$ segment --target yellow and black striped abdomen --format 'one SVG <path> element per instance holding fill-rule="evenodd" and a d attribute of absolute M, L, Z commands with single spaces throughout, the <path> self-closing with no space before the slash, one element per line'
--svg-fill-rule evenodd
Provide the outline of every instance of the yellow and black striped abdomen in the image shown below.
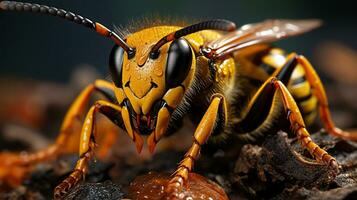
<path fill-rule="evenodd" d="M 302 66 L 298 65 L 295 69 L 289 82 L 288 87 L 289 90 L 296 101 L 300 109 L 302 115 L 307 125 L 313 124 L 317 114 L 317 98 L 313 95 L 311 86 L 306 79 L 304 70 Z M 257 79 L 260 81 L 264 81 L 272 75 L 277 69 L 282 67 L 286 61 L 287 54 L 281 49 L 277 48 L 267 48 L 251 56 L 250 61 L 254 64 L 247 67 L 253 68 L 249 71 L 255 71 L 253 79 Z M 252 76 L 246 73 L 245 75 Z"/>

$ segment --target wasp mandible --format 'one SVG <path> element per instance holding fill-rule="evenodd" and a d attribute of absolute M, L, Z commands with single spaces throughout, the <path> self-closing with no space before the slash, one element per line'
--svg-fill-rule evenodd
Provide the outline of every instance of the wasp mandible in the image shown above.
<path fill-rule="evenodd" d="M 75 100 L 69 109 L 63 121 L 58 138 L 54 144 L 44 150 L 13 159 L 9 166 L 30 165 L 59 156 L 63 148 L 73 137 L 69 130 L 72 124 L 85 109 L 91 95 L 95 92 L 103 94 L 107 100 L 98 100 L 87 112 L 80 136 L 79 159 L 71 175 L 55 188 L 55 197 L 60 197 L 84 178 L 95 147 L 95 115 L 101 113 L 125 131 L 134 142 L 139 154 L 144 144 L 142 136 L 147 136 L 147 142 L 150 152 L 154 152 L 155 147 L 161 138 L 176 132 L 180 127 L 183 117 L 191 115 L 195 119 L 199 118 L 191 146 L 178 166 L 167 187 L 167 192 L 172 193 L 181 189 L 185 184 L 196 160 L 198 159 L 201 147 L 208 140 L 219 142 L 235 136 L 243 140 L 253 141 L 268 131 L 281 114 L 285 115 L 302 146 L 307 149 L 317 162 L 328 165 L 333 172 L 338 173 L 338 164 L 334 158 L 313 142 L 305 124 L 311 124 L 318 113 L 327 131 L 334 136 L 357 141 L 357 136 L 336 128 L 332 120 L 325 91 L 319 77 L 310 63 L 304 56 L 294 53 L 286 54 L 283 50 L 268 44 L 275 41 L 309 31 L 321 25 L 319 20 L 268 20 L 258 23 L 245 25 L 237 29 L 233 22 L 219 19 L 205 21 L 183 27 L 167 24 L 143 28 L 124 35 L 120 32 L 112 31 L 99 23 L 62 9 L 42 5 L 9 1 L 1 1 L 0 10 L 35 12 L 62 18 L 86 27 L 112 40 L 115 44 L 109 56 L 109 69 L 112 81 L 98 80 L 86 87 Z"/>

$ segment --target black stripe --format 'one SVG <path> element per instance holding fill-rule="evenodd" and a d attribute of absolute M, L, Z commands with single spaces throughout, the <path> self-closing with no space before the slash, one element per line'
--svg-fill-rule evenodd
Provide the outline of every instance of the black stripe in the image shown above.
<path fill-rule="evenodd" d="M 303 76 L 296 79 L 293 79 L 292 85 L 297 85 L 305 82 L 306 80 L 305 76 Z"/>
<path fill-rule="evenodd" d="M 102 113 L 104 115 L 111 121 L 119 127 L 125 129 L 124 123 L 121 116 L 121 113 L 108 106 L 102 106 L 98 109 L 100 109 L 100 113 Z"/>
<path fill-rule="evenodd" d="M 300 109 L 301 113 L 303 117 L 304 118 L 314 112 L 316 109 L 312 109 L 311 111 L 305 111 L 304 109 Z"/>
<path fill-rule="evenodd" d="M 307 95 L 302 97 L 297 98 L 299 97 L 294 97 L 295 100 L 297 104 L 299 104 L 310 99 L 312 97 L 312 93 L 311 92 Z"/>
<path fill-rule="evenodd" d="M 275 97 L 275 93 L 277 89 L 274 84 L 274 82 L 270 82 L 264 86 L 258 95 L 255 101 L 250 109 L 244 118 L 244 119 L 237 123 L 237 127 L 239 127 L 239 131 L 244 132 L 242 133 L 250 132 L 254 130 L 260 126 L 267 118 L 270 112 L 269 112 L 273 104 L 272 104 Z M 292 73 L 296 66 L 297 62 L 296 57 L 294 57 L 287 62 L 276 76 L 276 78 L 286 85 L 289 80 L 290 80 Z"/>
<path fill-rule="evenodd" d="M 276 69 L 277 68 L 275 68 L 272 66 L 266 63 L 262 62 L 259 66 L 260 67 L 267 73 L 270 75 L 274 73 Z"/>
<path fill-rule="evenodd" d="M 248 112 L 241 121 L 234 125 L 237 127 L 237 132 L 240 133 L 244 133 L 251 132 L 258 128 L 267 118 L 269 114 L 270 109 L 271 109 L 276 89 L 273 83 L 268 83 L 270 84 L 266 84 L 259 94 L 257 98 Z"/>
<path fill-rule="evenodd" d="M 165 102 L 164 107 L 166 107 L 170 114 L 172 114 L 175 109 L 170 106 Z"/>
<path fill-rule="evenodd" d="M 262 68 L 264 71 L 270 75 L 275 72 L 276 68 L 264 62 L 263 59 L 266 56 L 273 55 L 271 51 L 272 50 L 271 46 L 270 48 L 265 49 L 255 54 L 253 58 L 252 59 L 252 63 L 257 66 Z"/>
<path fill-rule="evenodd" d="M 114 91 L 110 89 L 105 87 L 95 86 L 96 90 L 98 91 L 103 95 L 109 100 L 114 103 L 117 103 L 117 101 Z"/>
<path fill-rule="evenodd" d="M 251 84 L 256 87 L 259 87 L 265 82 L 257 79 L 256 79 L 248 77 L 250 79 L 248 79 Z"/>
<path fill-rule="evenodd" d="M 279 73 L 276 77 L 285 85 L 287 85 L 290 79 L 293 72 L 297 65 L 297 58 L 296 56 L 292 58 L 286 61 L 286 62 L 282 67 Z"/>

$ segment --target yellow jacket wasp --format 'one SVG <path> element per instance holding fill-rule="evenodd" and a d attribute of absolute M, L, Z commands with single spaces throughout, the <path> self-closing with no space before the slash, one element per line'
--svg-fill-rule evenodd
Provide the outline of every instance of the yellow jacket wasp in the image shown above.
<path fill-rule="evenodd" d="M 172 193 L 183 187 L 204 143 L 208 140 L 217 141 L 237 137 L 243 140 L 253 141 L 268 131 L 282 112 L 286 115 L 293 131 L 303 147 L 307 149 L 316 160 L 327 165 L 337 174 L 338 164 L 336 160 L 312 141 L 305 124 L 311 124 L 318 112 L 326 129 L 330 134 L 346 139 L 357 140 L 357 136 L 336 128 L 331 118 L 326 95 L 319 77 L 306 58 L 295 53 L 286 54 L 283 50 L 273 47 L 267 43 L 303 33 L 320 26 L 320 20 L 269 20 L 259 23 L 245 25 L 237 29 L 235 23 L 225 20 L 210 20 L 183 27 L 168 24 L 140 29 L 124 36 L 84 17 L 64 10 L 42 5 L 9 1 L 1 1 L 0 10 L 33 12 L 60 17 L 86 27 L 114 41 L 114 45 L 109 58 L 109 70 L 113 82 L 98 80 L 85 88 L 75 100 L 65 116 L 59 135 L 55 143 L 42 151 L 22 156 L 13 157 L 3 164 L 8 166 L 25 165 L 32 165 L 41 161 L 53 158 L 61 154 L 61 150 L 73 137 L 69 131 L 73 122 L 83 113 L 92 93 L 98 92 L 104 95 L 107 99 L 98 101 L 88 110 L 81 132 L 79 148 L 79 159 L 72 174 L 55 188 L 55 197 L 59 197 L 82 180 L 87 170 L 87 166 L 92 157 L 95 144 L 95 118 L 97 113 L 101 113 L 127 132 L 128 136 L 134 141 L 139 153 L 144 143 L 141 136 L 147 136 L 147 143 L 150 151 L 153 152 L 158 141 L 165 136 L 173 133 L 178 129 L 184 116 L 190 115 L 201 119 L 197 125 L 192 144 L 182 160 L 167 187 L 167 192 Z"/>

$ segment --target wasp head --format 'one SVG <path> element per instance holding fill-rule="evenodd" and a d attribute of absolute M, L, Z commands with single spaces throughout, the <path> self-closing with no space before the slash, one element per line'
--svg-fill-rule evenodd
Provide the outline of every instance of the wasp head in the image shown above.
<path fill-rule="evenodd" d="M 193 79 L 195 61 L 194 52 L 189 43 L 186 39 L 182 38 L 177 39 L 162 46 L 155 56 L 150 55 L 151 48 L 160 38 L 173 31 L 177 30 L 177 27 L 153 27 L 135 33 L 128 36 L 126 40 L 127 43 L 134 51 L 129 53 L 123 50 L 123 48 L 116 45 L 112 50 L 110 57 L 110 71 L 115 87 L 115 92 L 118 102 L 122 107 L 122 116 L 126 130 L 136 144 L 138 151 L 140 151 L 143 144 L 141 135 L 148 135 L 147 141 L 150 151 L 153 152 L 156 144 L 164 134 L 168 126 L 171 114 L 180 103 L 183 98 L 185 91 Z"/>

